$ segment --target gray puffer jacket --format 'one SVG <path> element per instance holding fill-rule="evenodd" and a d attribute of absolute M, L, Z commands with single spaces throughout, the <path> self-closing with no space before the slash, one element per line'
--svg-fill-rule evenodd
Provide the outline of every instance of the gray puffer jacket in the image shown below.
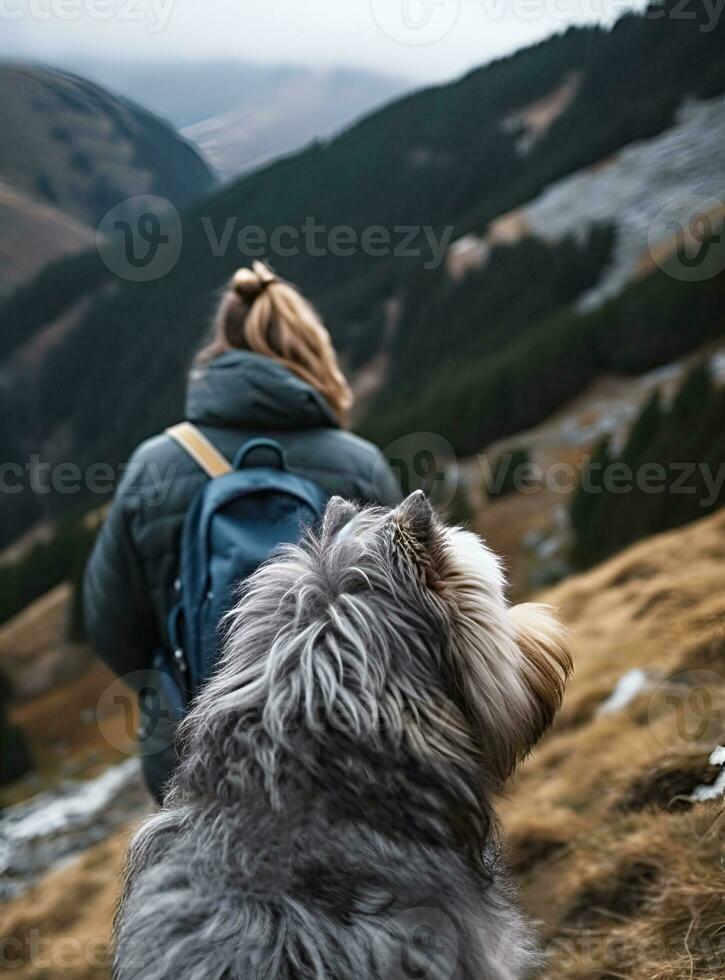
<path fill-rule="evenodd" d="M 84 608 L 87 631 L 99 655 L 119 676 L 149 668 L 154 650 L 167 642 L 165 622 L 173 603 L 182 523 L 190 502 L 208 478 L 196 463 L 166 434 L 145 441 L 134 453 L 119 484 L 112 505 L 86 569 L 84 585 Z M 318 483 L 325 490 L 348 498 L 394 506 L 401 498 L 397 481 L 377 448 L 339 427 L 325 400 L 299 378 L 269 358 L 245 351 L 230 351 L 191 374 L 185 414 L 230 461 L 247 440 L 264 435 L 282 444 L 289 469 Z"/>

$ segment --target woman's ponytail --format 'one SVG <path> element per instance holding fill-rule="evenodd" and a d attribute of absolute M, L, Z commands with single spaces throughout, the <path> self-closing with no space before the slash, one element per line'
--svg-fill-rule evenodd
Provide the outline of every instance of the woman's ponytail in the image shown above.
<path fill-rule="evenodd" d="M 267 356 L 282 364 L 318 391 L 330 405 L 342 425 L 352 404 L 352 393 L 339 365 L 329 333 L 311 304 L 290 284 L 278 278 L 265 263 L 256 260 L 250 268 L 240 268 L 233 276 L 221 300 L 215 321 L 213 341 L 197 355 L 197 363 L 205 363 L 227 349 L 246 349 Z"/>

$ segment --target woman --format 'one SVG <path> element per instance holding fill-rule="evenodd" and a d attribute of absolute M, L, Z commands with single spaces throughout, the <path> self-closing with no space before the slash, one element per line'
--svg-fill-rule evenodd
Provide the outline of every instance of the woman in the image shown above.
<path fill-rule="evenodd" d="M 329 335 L 312 307 L 293 286 L 277 278 L 265 264 L 256 261 L 251 269 L 239 269 L 225 291 L 216 316 L 211 343 L 198 354 L 188 385 L 186 416 L 227 460 L 232 460 L 243 444 L 258 436 L 270 436 L 284 447 L 287 468 L 314 481 L 328 493 L 392 506 L 401 499 L 397 482 L 376 448 L 343 429 L 353 397 L 339 366 Z M 132 456 L 87 567 L 84 584 L 85 620 L 90 638 L 103 660 L 138 691 L 149 691 L 146 678 L 155 651 L 169 644 L 165 621 L 174 603 L 179 561 L 180 534 L 186 511 L 208 476 L 175 439 L 165 433 L 143 443 Z M 162 705 L 141 698 L 143 733 L 140 740 L 144 771 L 150 790 L 158 801 L 175 762 L 171 713 Z"/>

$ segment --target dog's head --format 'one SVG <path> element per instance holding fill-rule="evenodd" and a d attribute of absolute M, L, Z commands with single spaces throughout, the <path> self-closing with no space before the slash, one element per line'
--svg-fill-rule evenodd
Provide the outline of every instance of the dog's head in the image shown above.
<path fill-rule="evenodd" d="M 475 533 L 441 523 L 424 493 L 418 490 L 387 514 L 358 509 L 336 497 L 328 505 L 322 536 L 323 546 L 349 555 L 351 568 L 368 565 L 379 571 L 383 618 L 386 604 L 396 624 L 397 650 L 388 666 L 395 696 L 406 700 L 408 734 L 422 749 L 457 758 L 463 755 L 482 759 L 492 780 L 501 785 L 550 724 L 561 703 L 564 687 L 572 668 L 565 630 L 548 607 L 532 603 L 510 606 L 506 599 L 504 578 L 499 560 Z M 437 684 L 415 687 L 417 678 L 424 685 L 432 667 L 438 673 Z M 425 659 L 416 671 L 411 655 Z"/>
<path fill-rule="evenodd" d="M 415 492 L 394 509 L 360 508 L 337 497 L 330 499 L 319 533 L 288 549 L 253 575 L 231 620 L 225 662 L 200 699 L 205 719 L 233 714 L 238 721 L 259 724 L 278 742 L 303 723 L 312 731 L 344 730 L 351 738 L 376 739 L 383 747 L 404 742 L 415 753 L 479 768 L 493 788 L 500 786 L 552 721 L 572 666 L 563 629 L 548 608 L 536 605 L 508 606 L 500 562 L 475 534 L 441 523 L 423 492 Z"/>

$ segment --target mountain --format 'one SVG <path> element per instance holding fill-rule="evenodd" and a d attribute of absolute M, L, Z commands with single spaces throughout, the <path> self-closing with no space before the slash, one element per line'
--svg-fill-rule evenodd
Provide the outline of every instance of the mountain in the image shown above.
<path fill-rule="evenodd" d="M 141 194 L 160 195 L 184 208 L 211 190 L 215 179 L 197 151 L 167 124 L 124 99 L 117 98 L 82 78 L 52 69 L 0 63 L 0 213 L 0 250 L 14 256 L 12 263 L 3 266 L 2 279 L 11 283 L 25 280 L 47 260 L 84 249 L 94 242 L 96 228 L 104 213 L 126 199 Z M 37 243 L 37 249 L 28 245 L 29 238 Z"/>
<path fill-rule="evenodd" d="M 84 79 L 56 70 L 8 64 L 0 66 L 0 126 L 4 135 L 0 155 L 0 178 L 19 190 L 47 202 L 94 226 L 112 205 L 133 194 L 162 194 L 179 207 L 185 207 L 209 191 L 214 183 L 210 173 L 196 151 L 167 124 L 140 107 L 113 96 Z"/>
<path fill-rule="evenodd" d="M 496 221 L 536 201 L 567 178 L 588 179 L 625 149 L 659 139 L 696 117 L 720 119 L 725 66 L 721 55 L 725 24 L 704 32 L 697 21 L 664 16 L 660 6 L 642 15 L 627 14 L 611 29 L 577 28 L 480 69 L 454 83 L 424 90 L 394 102 L 322 145 L 315 145 L 231 183 L 182 215 L 183 247 L 175 266 L 155 280 L 134 283 L 112 276 L 94 255 L 42 270 L 43 290 L 18 290 L 0 311 L 0 408 L 7 423 L 0 437 L 5 458 L 22 463 L 38 445 L 48 461 L 71 459 L 82 467 L 101 458 L 116 466 L 140 439 L 180 416 L 187 365 L 208 324 L 220 285 L 248 258 L 238 234 L 253 226 L 268 236 L 285 226 L 299 232 L 297 254 L 268 253 L 278 271 L 301 285 L 319 305 L 352 374 L 375 365 L 377 377 L 356 426 L 385 445 L 410 432 L 437 431 L 459 455 L 473 453 L 495 440 L 536 424 L 604 373 L 637 374 L 673 360 L 725 332 L 725 261 L 700 283 L 653 262 L 598 305 L 580 308 L 579 299 L 597 292 L 616 258 L 626 224 L 619 214 L 588 215 L 553 234 L 498 233 L 487 260 L 460 277 L 451 266 L 449 245 L 470 234 L 486 240 Z M 43 514 L 53 516 L 99 502 L 79 496 L 50 495 L 13 502 L 0 534 L 6 540 Z M 343 225 L 357 238 L 382 227 L 390 245 L 339 250 L 330 234 Z M 710 142 L 700 140 L 701 155 L 687 158 L 691 172 L 706 172 Z M 654 183 L 664 161 L 658 151 L 645 157 Z M 621 188 L 628 179 L 626 167 L 613 167 L 610 180 Z M 315 242 L 300 234 L 311 221 L 322 230 Z"/>
<path fill-rule="evenodd" d="M 169 121 L 199 147 L 221 178 L 228 179 L 303 147 L 315 139 L 326 139 L 361 116 L 412 87 L 405 79 L 361 70 L 337 69 L 313 69 L 291 65 L 272 66 L 227 60 L 191 62 L 174 60 L 151 63 L 134 59 L 109 59 L 67 58 L 74 71 L 137 103 Z"/>
<path fill-rule="evenodd" d="M 272 114 L 282 140 L 282 116 L 295 128 L 300 128 L 299 111 L 311 119 L 333 120 L 328 133 L 412 86 L 404 78 L 369 71 L 338 68 L 316 69 L 292 65 L 266 65 L 234 60 L 145 62 L 133 59 L 106 59 L 70 58 L 68 63 L 75 72 L 130 100 L 144 106 L 180 130 L 225 116 L 229 113 Z M 293 146 L 297 148 L 317 134 L 308 128 L 307 134 Z M 339 110 L 333 104 L 336 93 L 340 101 Z M 289 99 L 297 102 L 287 110 Z M 255 120 L 261 133 L 261 120 Z"/>
<path fill-rule="evenodd" d="M 258 168 L 272 160 L 295 151 L 315 140 L 327 139 L 360 116 L 397 95 L 407 86 L 399 80 L 367 72 L 339 70 L 326 71 L 292 70 L 281 72 L 266 83 L 239 90 L 239 103 L 225 112 L 186 127 L 182 131 L 185 136 L 198 145 L 217 173 L 226 180 Z"/>

